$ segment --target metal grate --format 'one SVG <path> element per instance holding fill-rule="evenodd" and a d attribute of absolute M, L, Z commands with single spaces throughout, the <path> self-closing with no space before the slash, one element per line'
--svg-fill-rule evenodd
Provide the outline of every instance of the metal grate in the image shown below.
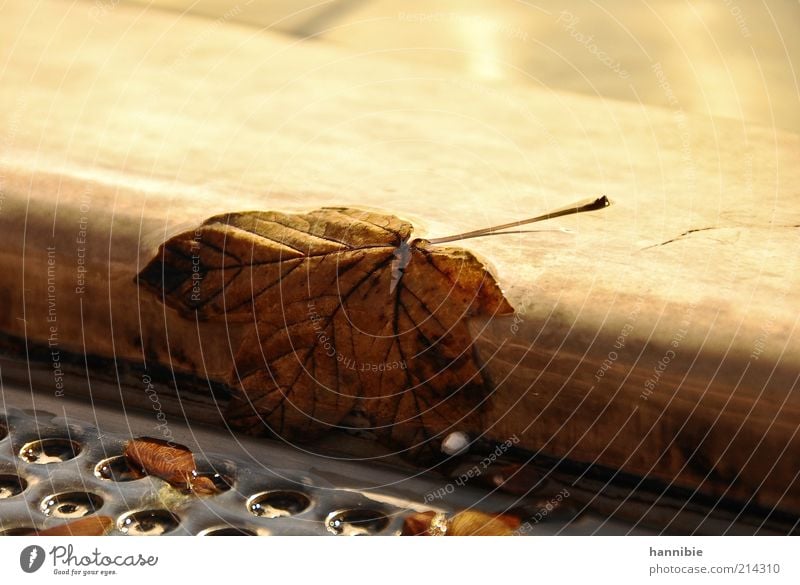
<path fill-rule="evenodd" d="M 224 489 L 218 495 L 201 497 L 175 489 L 162 480 L 130 469 L 121 454 L 128 436 L 116 434 L 99 434 L 95 426 L 84 421 L 65 421 L 47 413 L 27 413 L 12 409 L 6 415 L 0 446 L 0 534 L 18 534 L 97 513 L 115 518 L 114 535 L 190 534 L 214 535 L 225 534 L 393 534 L 399 531 L 404 513 L 422 506 L 396 496 L 394 505 L 355 490 L 328 487 L 323 473 L 317 476 L 311 464 L 305 474 L 295 467 L 282 467 L 283 453 L 266 444 L 259 449 L 260 466 L 233 458 L 228 453 L 204 452 L 198 458 L 198 469 L 215 477 Z"/>
<path fill-rule="evenodd" d="M 405 515 L 412 511 L 434 509 L 452 513 L 460 508 L 451 503 L 432 506 L 421 501 L 424 494 L 439 487 L 437 483 L 386 470 L 304 454 L 289 453 L 283 446 L 264 441 L 256 445 L 226 436 L 198 437 L 201 443 L 227 447 L 226 452 L 210 451 L 194 444 L 199 471 L 215 478 L 224 489 L 218 495 L 201 497 L 175 489 L 162 480 L 130 468 L 122 454 L 126 440 L 135 434 L 105 433 L 87 421 L 61 417 L 42 411 L 24 411 L 11 408 L 3 415 L 0 433 L 0 535 L 23 534 L 95 513 L 115 518 L 113 535 L 265 535 L 398 534 Z M 465 508 L 479 500 L 482 494 L 465 492 L 461 497 Z M 247 459 L 230 455 L 235 452 L 247 453 Z M 128 415 L 127 423 L 136 422 L 137 415 Z"/>
<path fill-rule="evenodd" d="M 425 496 L 439 491 L 452 480 L 381 464 L 379 459 L 352 460 L 312 453 L 280 442 L 240 436 L 212 426 L 187 424 L 176 417 L 169 420 L 173 440 L 193 450 L 199 472 L 213 478 L 222 489 L 218 495 L 202 497 L 177 490 L 162 480 L 130 468 L 122 454 L 126 440 L 144 436 L 159 437 L 153 413 L 33 393 L 29 389 L 0 381 L 0 535 L 28 534 L 32 529 L 50 528 L 92 513 L 114 518 L 113 535 L 302 535 L 399 534 L 405 516 L 413 512 L 432 510 L 450 514 L 470 508 L 487 512 L 509 512 L 521 504 L 517 497 L 468 484 L 432 501 Z M 580 514 L 548 514 L 531 534 L 625 534 L 632 528 L 629 524 L 608 519 L 588 510 Z M 637 528 L 634 533 L 650 532 Z"/>

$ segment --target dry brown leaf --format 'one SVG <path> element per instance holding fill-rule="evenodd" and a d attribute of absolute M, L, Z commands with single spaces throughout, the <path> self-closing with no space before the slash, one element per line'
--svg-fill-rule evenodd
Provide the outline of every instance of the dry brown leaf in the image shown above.
<path fill-rule="evenodd" d="M 448 519 L 442 514 L 430 511 L 413 514 L 405 518 L 401 534 L 405 536 L 510 536 L 518 529 L 521 523 L 518 517 L 506 514 L 492 515 L 474 511 L 463 511 Z"/>
<path fill-rule="evenodd" d="M 139 277 L 139 282 L 187 318 L 252 324 L 251 331 L 239 348 L 228 383 L 239 390 L 226 415 L 230 425 L 257 435 L 269 430 L 291 439 L 307 439 L 341 422 L 350 414 L 365 416 L 381 439 L 409 448 L 424 446 L 429 438 L 450 428 L 481 428 L 477 407 L 489 392 L 475 356 L 465 318 L 512 313 L 512 309 L 487 269 L 468 250 L 427 245 L 425 240 L 410 240 L 412 225 L 393 216 L 345 208 L 324 208 L 304 214 L 269 212 L 233 213 L 208 219 L 200 228 L 177 235 L 165 243 Z"/>
<path fill-rule="evenodd" d="M 106 516 L 96 516 L 92 515 L 64 524 L 45 529 L 35 531 L 36 536 L 100 536 L 104 535 L 113 527 L 114 523 L 113 518 Z"/>
<path fill-rule="evenodd" d="M 133 467 L 139 467 L 149 474 L 164 480 L 174 487 L 182 489 L 189 489 L 200 495 L 209 495 L 218 493 L 218 489 L 210 478 L 196 475 L 196 464 L 193 454 L 187 447 L 152 438 L 139 438 L 127 442 L 124 451 L 124 455 L 129 461 Z"/>
<path fill-rule="evenodd" d="M 436 516 L 437 513 L 433 511 L 428 511 L 424 512 L 418 512 L 410 515 L 405 518 L 401 532 L 401 536 L 430 536 L 429 529 L 432 521 Z"/>
<path fill-rule="evenodd" d="M 470 511 L 457 514 L 450 520 L 448 533 L 453 536 L 511 536 L 519 528 L 521 523 L 519 518 L 507 514 L 493 515 L 484 514 L 479 512 Z"/>

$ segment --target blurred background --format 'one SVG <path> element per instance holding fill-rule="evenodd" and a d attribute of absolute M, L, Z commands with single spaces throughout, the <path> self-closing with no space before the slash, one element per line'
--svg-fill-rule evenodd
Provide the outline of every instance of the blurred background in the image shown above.
<path fill-rule="evenodd" d="M 209 19 L 211 25 L 223 21 L 264 28 L 305 39 L 324 40 L 365 53 L 378 52 L 393 58 L 439 66 L 465 78 L 497 84 L 519 83 L 742 120 L 796 132 L 800 130 L 800 91 L 798 83 L 800 4 L 797 0 L 748 1 L 740 0 L 654 0 L 646 1 L 612 0 L 600 2 L 565 0 L 558 2 L 514 0 L 269 0 L 134 0 L 155 10 L 168 10 Z M 113 9 L 120 0 L 95 0 L 93 11 L 96 18 Z"/>

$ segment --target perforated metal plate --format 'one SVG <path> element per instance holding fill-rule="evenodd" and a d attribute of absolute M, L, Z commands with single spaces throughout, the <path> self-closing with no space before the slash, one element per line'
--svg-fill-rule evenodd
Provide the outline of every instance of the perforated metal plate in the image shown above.
<path fill-rule="evenodd" d="M 130 471 L 121 455 L 126 441 L 137 436 L 159 436 L 153 414 L 140 412 L 121 412 L 101 405 L 39 395 L 4 384 L 0 412 L 0 534 L 20 534 L 61 524 L 92 513 L 114 518 L 112 534 L 221 535 L 270 535 L 399 534 L 405 515 L 415 511 L 436 510 L 452 513 L 469 508 L 492 512 L 508 511 L 519 502 L 514 498 L 466 485 L 432 502 L 424 499 L 444 486 L 442 480 L 383 466 L 375 461 L 353 461 L 317 455 L 273 441 L 244 438 L 213 427 L 181 425 L 177 420 L 169 422 L 174 440 L 189 447 L 195 454 L 199 470 L 229 484 L 218 496 L 199 497 L 170 487 L 164 480 Z M 602 519 L 587 513 L 566 523 L 554 517 L 535 526 L 534 534 L 595 532 L 601 524 L 603 533 L 625 533 L 630 527 L 618 523 L 601 523 Z"/>

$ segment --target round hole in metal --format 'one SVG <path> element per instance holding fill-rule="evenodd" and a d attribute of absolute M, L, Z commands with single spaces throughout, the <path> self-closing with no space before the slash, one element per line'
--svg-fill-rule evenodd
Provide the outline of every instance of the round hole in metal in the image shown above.
<path fill-rule="evenodd" d="M 273 490 L 255 495 L 248 499 L 247 504 L 247 509 L 253 514 L 260 517 L 271 518 L 276 518 L 293 516 L 301 513 L 310 507 L 311 501 L 309 497 L 300 492 L 289 490 Z"/>
<path fill-rule="evenodd" d="M 0 499 L 6 499 L 17 495 L 23 492 L 27 486 L 26 480 L 16 475 L 10 474 L 0 474 Z"/>
<path fill-rule="evenodd" d="M 36 464 L 44 464 L 57 463 L 69 460 L 77 456 L 80 452 L 81 448 L 78 443 L 67 439 L 59 438 L 48 438 L 27 443 L 19 450 L 19 457 L 26 462 Z"/>
<path fill-rule="evenodd" d="M 118 529 L 125 534 L 135 536 L 155 536 L 167 533 L 177 528 L 180 522 L 179 518 L 167 510 L 159 509 L 145 510 L 130 512 L 120 517 L 117 523 Z"/>
<path fill-rule="evenodd" d="M 94 494 L 85 492 L 67 492 L 49 496 L 43 499 L 39 506 L 41 511 L 46 515 L 56 518 L 74 519 L 83 517 L 92 514 L 102 506 L 103 502 L 102 498 Z"/>
<path fill-rule="evenodd" d="M 208 480 L 213 487 L 213 491 L 220 493 L 230 490 L 233 483 L 232 479 L 224 475 L 211 471 L 206 472 L 193 472 L 193 485 L 195 485 L 195 489 L 197 489 L 197 485 L 195 482 L 199 479 Z"/>
<path fill-rule="evenodd" d="M 136 480 L 146 476 L 145 472 L 130 466 L 128 459 L 124 456 L 120 455 L 102 460 L 94 467 L 94 475 L 100 479 L 118 482 L 124 482 Z"/>
<path fill-rule="evenodd" d="M 388 526 L 390 520 L 382 513 L 374 510 L 366 509 L 350 509 L 331 513 L 326 520 L 326 529 L 333 534 L 342 535 L 362 535 L 375 534 L 380 532 Z"/>

